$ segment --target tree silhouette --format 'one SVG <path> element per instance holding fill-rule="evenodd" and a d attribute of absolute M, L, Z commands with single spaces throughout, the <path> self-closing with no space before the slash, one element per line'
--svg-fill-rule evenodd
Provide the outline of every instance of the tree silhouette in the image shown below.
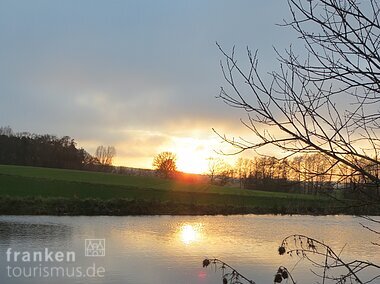
<path fill-rule="evenodd" d="M 97 158 L 100 163 L 100 164 L 108 166 L 112 165 L 112 161 L 116 154 L 116 150 L 115 147 L 111 146 L 106 146 L 108 147 L 102 146 L 98 146 L 95 153 L 95 157 Z"/>
<path fill-rule="evenodd" d="M 379 50 L 380 44 L 379 1 L 373 0 L 360 2 L 353 0 L 324 0 L 318 1 L 296 0 L 288 0 L 292 20 L 286 21 L 284 25 L 293 29 L 304 43 L 306 56 L 302 58 L 290 48 L 281 53 L 276 50 L 279 60 L 279 70 L 268 73 L 271 79 L 268 84 L 258 66 L 258 53 L 248 50 L 248 66 L 238 64 L 234 52 L 228 53 L 218 45 L 225 60 L 221 65 L 224 76 L 228 86 L 220 90 L 220 98 L 230 106 L 244 110 L 247 114 L 247 119 L 242 123 L 262 141 L 256 143 L 241 139 L 230 138 L 220 135 L 225 140 L 237 148 L 237 153 L 249 149 L 257 150 L 268 145 L 275 145 L 289 156 L 301 153 L 321 153 L 332 159 L 332 166 L 338 165 L 352 169 L 349 175 L 360 175 L 368 182 L 378 187 L 380 183 L 378 168 L 380 166 L 378 154 L 379 146 L 380 104 L 380 57 Z"/>
<path fill-rule="evenodd" d="M 268 145 L 277 146 L 284 154 L 284 159 L 301 154 L 323 154 L 326 172 L 335 167 L 340 168 L 338 180 L 360 180 L 365 187 L 376 188 L 379 193 L 380 180 L 379 170 L 380 88 L 380 1 L 376 0 L 361 1 L 353 0 L 288 0 L 291 16 L 290 20 L 284 22 L 284 26 L 292 28 L 298 35 L 305 48 L 300 56 L 291 47 L 283 52 L 276 51 L 279 63 L 277 70 L 269 72 L 269 83 L 265 73 L 259 70 L 259 59 L 257 51 L 247 50 L 247 65 L 241 64 L 237 61 L 234 48 L 230 53 L 218 45 L 224 59 L 220 66 L 228 87 L 222 87 L 219 96 L 229 106 L 243 110 L 248 117 L 241 123 L 259 138 L 259 142 L 252 142 L 243 138 L 238 139 L 230 138 L 215 131 L 223 140 L 236 147 L 236 154 L 249 149 L 257 151 Z M 345 262 L 327 245 L 306 236 L 295 235 L 285 239 L 279 250 L 280 254 L 296 254 L 322 269 L 321 277 L 324 283 L 364 283 L 377 282 L 380 276 L 364 281 L 357 273 L 369 267 L 379 270 L 380 266 L 364 261 Z M 317 163 L 311 159 L 303 162 L 303 173 L 299 171 L 299 179 L 320 170 Z M 223 278 L 223 283 L 242 283 L 234 278 L 237 272 L 233 269 L 231 279 Z M 285 279 L 282 274 L 284 269 L 279 270 L 273 282 L 278 283 Z M 368 202 L 379 206 L 379 194 L 372 196 Z M 342 274 L 328 275 L 334 268 L 347 270 Z M 323 262 L 315 262 L 310 255 L 323 256 Z M 377 227 L 380 221 L 366 216 Z M 379 230 L 368 228 L 372 232 L 379 235 Z M 298 247 L 289 249 L 288 244 L 294 244 Z M 362 201 L 366 195 L 361 195 Z M 226 265 L 222 263 L 223 270 Z"/>
<path fill-rule="evenodd" d="M 207 160 L 209 161 L 208 166 L 208 175 L 210 179 L 210 183 L 213 184 L 223 185 L 227 184 L 229 180 L 233 177 L 233 168 L 221 158 L 213 158 L 211 157 Z"/>
<path fill-rule="evenodd" d="M 0 127 L 0 164 L 6 164 L 32 166 L 74 169 L 83 169 L 86 165 L 85 160 L 86 152 L 82 149 L 76 149 L 76 142 L 68 136 L 61 137 L 61 138 L 51 135 L 39 135 L 26 132 L 20 133 L 14 133 L 10 127 Z"/>
<path fill-rule="evenodd" d="M 153 160 L 153 167 L 157 172 L 160 175 L 166 178 L 172 177 L 176 172 L 177 168 L 176 162 L 177 158 L 175 154 L 171 152 L 163 152 L 156 155 Z"/>

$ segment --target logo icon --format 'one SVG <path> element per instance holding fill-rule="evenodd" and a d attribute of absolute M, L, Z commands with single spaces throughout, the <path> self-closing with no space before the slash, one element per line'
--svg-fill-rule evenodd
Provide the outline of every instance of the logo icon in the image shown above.
<path fill-rule="evenodd" d="M 105 256 L 105 239 L 85 239 L 85 256 L 92 257 L 96 257 Z"/>

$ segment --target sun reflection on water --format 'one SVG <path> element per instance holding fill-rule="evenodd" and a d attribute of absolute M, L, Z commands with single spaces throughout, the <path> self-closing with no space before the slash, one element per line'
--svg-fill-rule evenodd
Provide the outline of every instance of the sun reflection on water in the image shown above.
<path fill-rule="evenodd" d="M 180 228 L 179 233 L 181 241 L 185 244 L 188 245 L 195 242 L 200 241 L 202 238 L 202 225 L 200 224 L 183 224 Z"/>

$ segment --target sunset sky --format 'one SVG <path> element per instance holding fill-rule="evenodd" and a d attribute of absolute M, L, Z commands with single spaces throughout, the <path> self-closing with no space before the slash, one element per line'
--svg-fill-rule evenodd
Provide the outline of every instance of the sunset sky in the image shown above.
<path fill-rule="evenodd" d="M 75 139 L 79 145 L 93 155 L 98 145 L 114 145 L 117 151 L 116 165 L 150 168 L 154 155 L 162 151 L 171 151 L 177 154 L 179 170 L 193 172 L 203 172 L 207 170 L 207 158 L 216 155 L 214 151 L 225 147 L 211 129 L 234 136 L 246 135 L 247 131 L 240 126 L 239 119 L 244 118 L 245 114 L 229 107 L 216 98 L 220 87 L 225 85 L 219 64 L 222 57 L 216 46 L 216 41 L 229 51 L 235 45 L 239 59 L 244 63 L 247 47 L 259 50 L 261 69 L 270 72 L 276 63 L 273 46 L 283 50 L 296 39 L 292 30 L 275 25 L 289 17 L 286 1 L 272 0 L 157 1 L 98 1 L 0 0 L 0 126 L 10 126 L 15 131 L 26 131 L 41 134 L 68 135 Z"/>

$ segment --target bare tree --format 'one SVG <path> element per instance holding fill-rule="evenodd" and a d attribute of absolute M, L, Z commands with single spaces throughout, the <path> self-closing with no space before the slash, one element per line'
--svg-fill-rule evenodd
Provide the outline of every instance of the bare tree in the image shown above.
<path fill-rule="evenodd" d="M 245 184 L 244 184 L 246 181 L 251 175 L 254 170 L 254 165 L 253 161 L 249 159 L 239 158 L 236 162 L 235 169 L 236 167 L 235 173 L 236 171 L 237 178 L 239 179 L 239 183 L 240 187 L 241 188 L 245 187 Z"/>
<path fill-rule="evenodd" d="M 166 178 L 172 177 L 176 172 L 177 171 L 177 167 L 176 162 L 177 158 L 175 154 L 171 152 L 162 152 L 155 156 L 153 160 L 153 166 L 155 170 L 156 170 L 158 174 Z"/>
<path fill-rule="evenodd" d="M 380 178 L 378 169 L 380 165 L 379 155 L 380 107 L 380 4 L 378 0 L 359 1 L 354 0 L 287 0 L 292 17 L 282 25 L 291 28 L 297 33 L 305 48 L 299 55 L 291 47 L 283 52 L 276 51 L 279 63 L 277 70 L 262 73 L 259 69 L 258 51 L 247 50 L 247 64 L 238 64 L 234 48 L 230 53 L 218 45 L 224 59 L 221 64 L 222 71 L 228 86 L 221 88 L 219 97 L 227 104 L 235 108 L 241 109 L 248 115 L 241 123 L 259 138 L 260 142 L 252 142 L 244 138 L 232 138 L 219 134 L 221 138 L 237 148 L 236 153 L 250 149 L 257 151 L 268 145 L 273 145 L 281 149 L 285 158 L 302 154 L 324 154 L 330 161 L 325 172 L 335 167 L 340 168 L 336 173 L 336 180 L 350 179 L 354 182 L 358 180 L 367 187 L 375 188 L 379 192 Z M 347 268 L 346 275 L 328 279 L 336 283 L 370 283 L 380 278 L 364 281 L 356 273 L 371 265 L 378 270 L 380 267 L 363 261 L 344 262 L 328 246 L 304 236 L 296 236 L 309 248 L 292 249 L 306 257 L 311 253 L 321 253 L 327 261 L 321 263 L 324 283 L 327 278 L 325 272 L 333 266 Z M 320 171 L 304 161 L 299 161 L 306 177 L 310 179 L 310 171 Z M 375 198 L 372 195 L 368 203 L 379 206 L 379 193 Z M 380 224 L 379 220 L 369 218 L 375 226 Z M 380 234 L 379 230 L 367 228 L 374 233 Z M 323 251 L 316 250 L 315 245 L 320 246 Z M 299 179 L 303 179 L 300 172 Z M 333 264 L 327 264 L 331 260 Z"/>
<path fill-rule="evenodd" d="M 106 146 L 108 147 L 102 146 L 98 146 L 95 153 L 95 156 L 98 160 L 100 164 L 104 165 L 108 165 L 108 166 L 112 165 L 112 161 L 116 154 L 116 150 L 115 147 L 111 146 Z"/>
<path fill-rule="evenodd" d="M 9 137 L 13 135 L 13 131 L 10 126 L 3 126 L 5 127 L 0 127 L 0 135 L 4 135 Z"/>
<path fill-rule="evenodd" d="M 213 184 L 223 185 L 227 184 L 229 180 L 233 177 L 233 168 L 221 158 L 212 158 L 212 157 L 207 160 L 209 160 L 208 167 L 208 175 L 210 179 L 210 183 Z"/>
<path fill-rule="evenodd" d="M 380 44 L 379 1 L 371 0 L 360 2 L 353 0 L 322 0 L 318 1 L 296 0 L 288 0 L 292 18 L 283 24 L 294 29 L 304 43 L 306 55 L 303 59 L 290 48 L 283 53 L 277 52 L 279 59 L 279 69 L 269 73 L 269 83 L 258 68 L 258 53 L 248 50 L 248 66 L 238 64 L 233 51 L 229 54 L 219 46 L 225 60 L 222 64 L 222 70 L 229 87 L 221 89 L 220 98 L 230 106 L 242 109 L 247 113 L 247 119 L 241 122 L 262 140 L 258 143 L 252 143 L 244 139 L 235 139 L 220 135 L 224 139 L 236 147 L 238 152 L 248 149 L 257 150 L 267 145 L 275 145 L 288 155 L 294 155 L 300 153 L 321 153 L 333 159 L 333 165 L 341 164 L 352 169 L 351 175 L 360 175 L 377 187 L 380 183 L 379 175 L 367 169 L 379 166 L 378 151 L 379 147 L 380 97 L 380 59 L 379 50 Z"/>

